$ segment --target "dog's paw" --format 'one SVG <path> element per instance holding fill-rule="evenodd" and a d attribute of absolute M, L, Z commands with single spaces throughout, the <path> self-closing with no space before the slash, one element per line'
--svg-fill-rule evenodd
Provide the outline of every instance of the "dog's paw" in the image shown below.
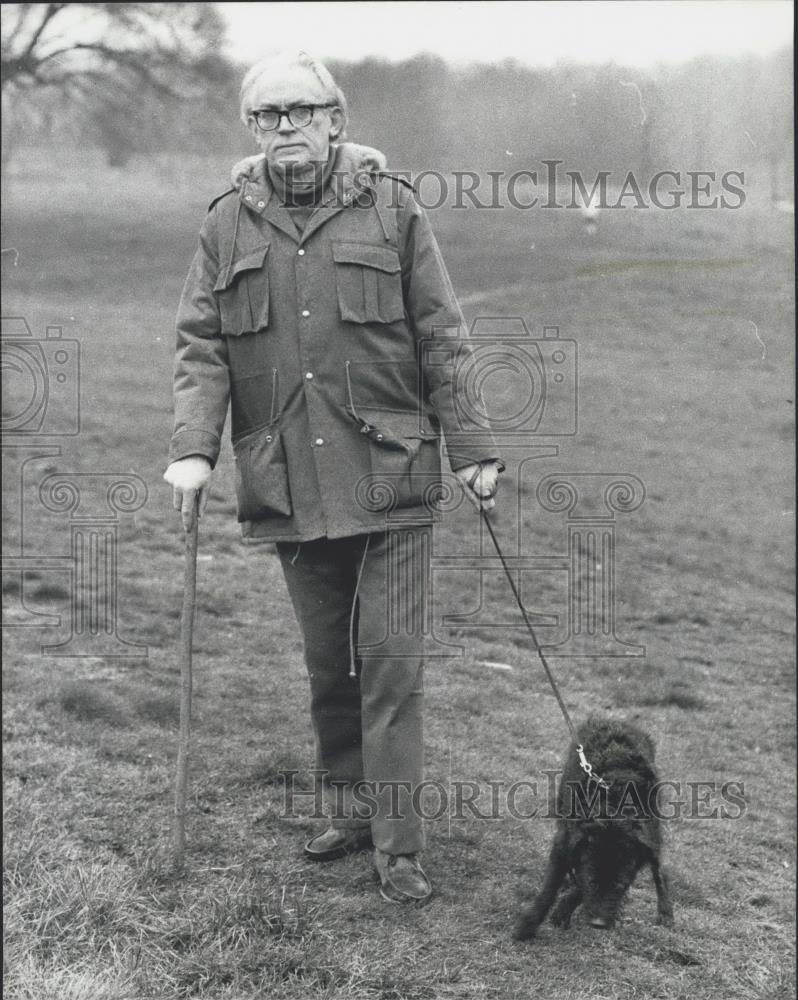
<path fill-rule="evenodd" d="M 564 930 L 568 930 L 571 922 L 571 913 L 566 911 L 560 911 L 555 908 L 550 917 L 550 922 L 555 926 Z"/>
<path fill-rule="evenodd" d="M 536 921 L 531 920 L 522 917 L 516 924 L 513 935 L 516 941 L 532 941 L 536 936 L 539 925 Z"/>
<path fill-rule="evenodd" d="M 674 918 L 672 913 L 659 913 L 655 922 L 657 926 L 661 926 L 671 928 L 674 926 Z"/>

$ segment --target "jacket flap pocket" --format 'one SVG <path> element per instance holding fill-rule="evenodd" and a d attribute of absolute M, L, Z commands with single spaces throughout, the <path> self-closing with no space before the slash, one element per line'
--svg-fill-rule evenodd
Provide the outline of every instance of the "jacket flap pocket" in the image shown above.
<path fill-rule="evenodd" d="M 361 431 L 372 439 L 390 447 L 392 443 L 408 439 L 433 440 L 439 438 L 440 432 L 432 426 L 428 416 L 414 411 L 400 411 L 357 405 L 357 416 L 362 424 Z M 352 409 L 347 407 L 352 414 Z"/>
<path fill-rule="evenodd" d="M 228 266 L 221 269 L 213 291 L 218 292 L 227 289 L 241 272 L 252 270 L 258 270 L 263 267 L 269 248 L 269 243 L 254 250 L 249 251 L 236 259 Z"/>
<path fill-rule="evenodd" d="M 236 461 L 236 490 L 238 505 L 238 518 L 239 522 L 268 519 L 277 516 L 290 517 L 293 511 L 289 485 L 286 457 L 278 420 L 268 425 L 244 434 L 233 444 Z"/>
<path fill-rule="evenodd" d="M 394 274 L 400 271 L 400 262 L 397 250 L 390 247 L 371 244 L 337 241 L 333 241 L 332 246 L 333 258 L 336 263 L 355 264 Z"/>

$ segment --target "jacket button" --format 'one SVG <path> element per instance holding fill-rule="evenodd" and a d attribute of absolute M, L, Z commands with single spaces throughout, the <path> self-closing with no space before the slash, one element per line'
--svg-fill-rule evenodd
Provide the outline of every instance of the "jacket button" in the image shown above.
<path fill-rule="evenodd" d="M 257 206 L 259 208 L 264 208 L 265 206 L 265 202 L 261 200 L 262 201 L 258 201 Z"/>
<path fill-rule="evenodd" d="M 319 437 L 315 441 L 315 445 L 318 446 L 322 446 L 324 443 L 324 439 Z"/>
<path fill-rule="evenodd" d="M 378 441 L 382 441 L 383 440 L 383 436 L 382 434 L 378 434 L 377 433 L 376 438 Z"/>
<path fill-rule="evenodd" d="M 314 377 L 313 373 L 309 371 L 305 375 L 306 380 L 312 380 Z"/>
<path fill-rule="evenodd" d="M 301 314 L 302 316 L 306 318 L 310 316 L 310 312 L 307 310 L 303 310 Z"/>
<path fill-rule="evenodd" d="M 300 248 L 297 252 L 298 256 L 304 256 L 305 254 L 305 250 Z"/>

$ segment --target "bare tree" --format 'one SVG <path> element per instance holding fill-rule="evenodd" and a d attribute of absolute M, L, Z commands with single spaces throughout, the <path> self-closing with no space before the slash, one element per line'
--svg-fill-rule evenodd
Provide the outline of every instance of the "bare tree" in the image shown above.
<path fill-rule="evenodd" d="M 221 40 L 223 29 L 219 14 L 211 4 L 161 3 L 31 3 L 5 5 L 1 66 L 2 89 L 10 85 L 83 89 L 88 84 L 110 76 L 130 79 L 158 90 L 172 92 L 168 79 L 174 79 L 176 69 L 192 70 Z"/>
<path fill-rule="evenodd" d="M 64 115 L 78 107 L 93 124 L 112 161 L 115 154 L 124 159 L 124 131 L 114 125 L 120 115 L 136 116 L 136 102 L 131 102 L 131 95 L 169 99 L 183 94 L 201 77 L 213 71 L 221 61 L 218 52 L 224 31 L 220 16 L 212 3 L 29 3 L 4 5 L 0 73 L 4 107 L 14 121 L 56 102 Z M 7 128 L 4 140 L 13 147 L 15 138 Z"/>

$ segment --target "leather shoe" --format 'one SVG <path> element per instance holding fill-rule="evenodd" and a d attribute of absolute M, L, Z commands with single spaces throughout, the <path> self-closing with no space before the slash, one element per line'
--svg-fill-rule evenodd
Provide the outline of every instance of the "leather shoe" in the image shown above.
<path fill-rule="evenodd" d="M 420 905 L 428 901 L 432 894 L 432 887 L 415 854 L 392 855 L 375 848 L 374 857 L 374 864 L 380 880 L 380 894 L 386 901 L 398 903 L 412 903 Z"/>
<path fill-rule="evenodd" d="M 344 828 L 329 827 L 309 840 L 304 844 L 304 855 L 310 860 L 318 862 L 332 861 L 372 846 L 370 827 Z"/>

